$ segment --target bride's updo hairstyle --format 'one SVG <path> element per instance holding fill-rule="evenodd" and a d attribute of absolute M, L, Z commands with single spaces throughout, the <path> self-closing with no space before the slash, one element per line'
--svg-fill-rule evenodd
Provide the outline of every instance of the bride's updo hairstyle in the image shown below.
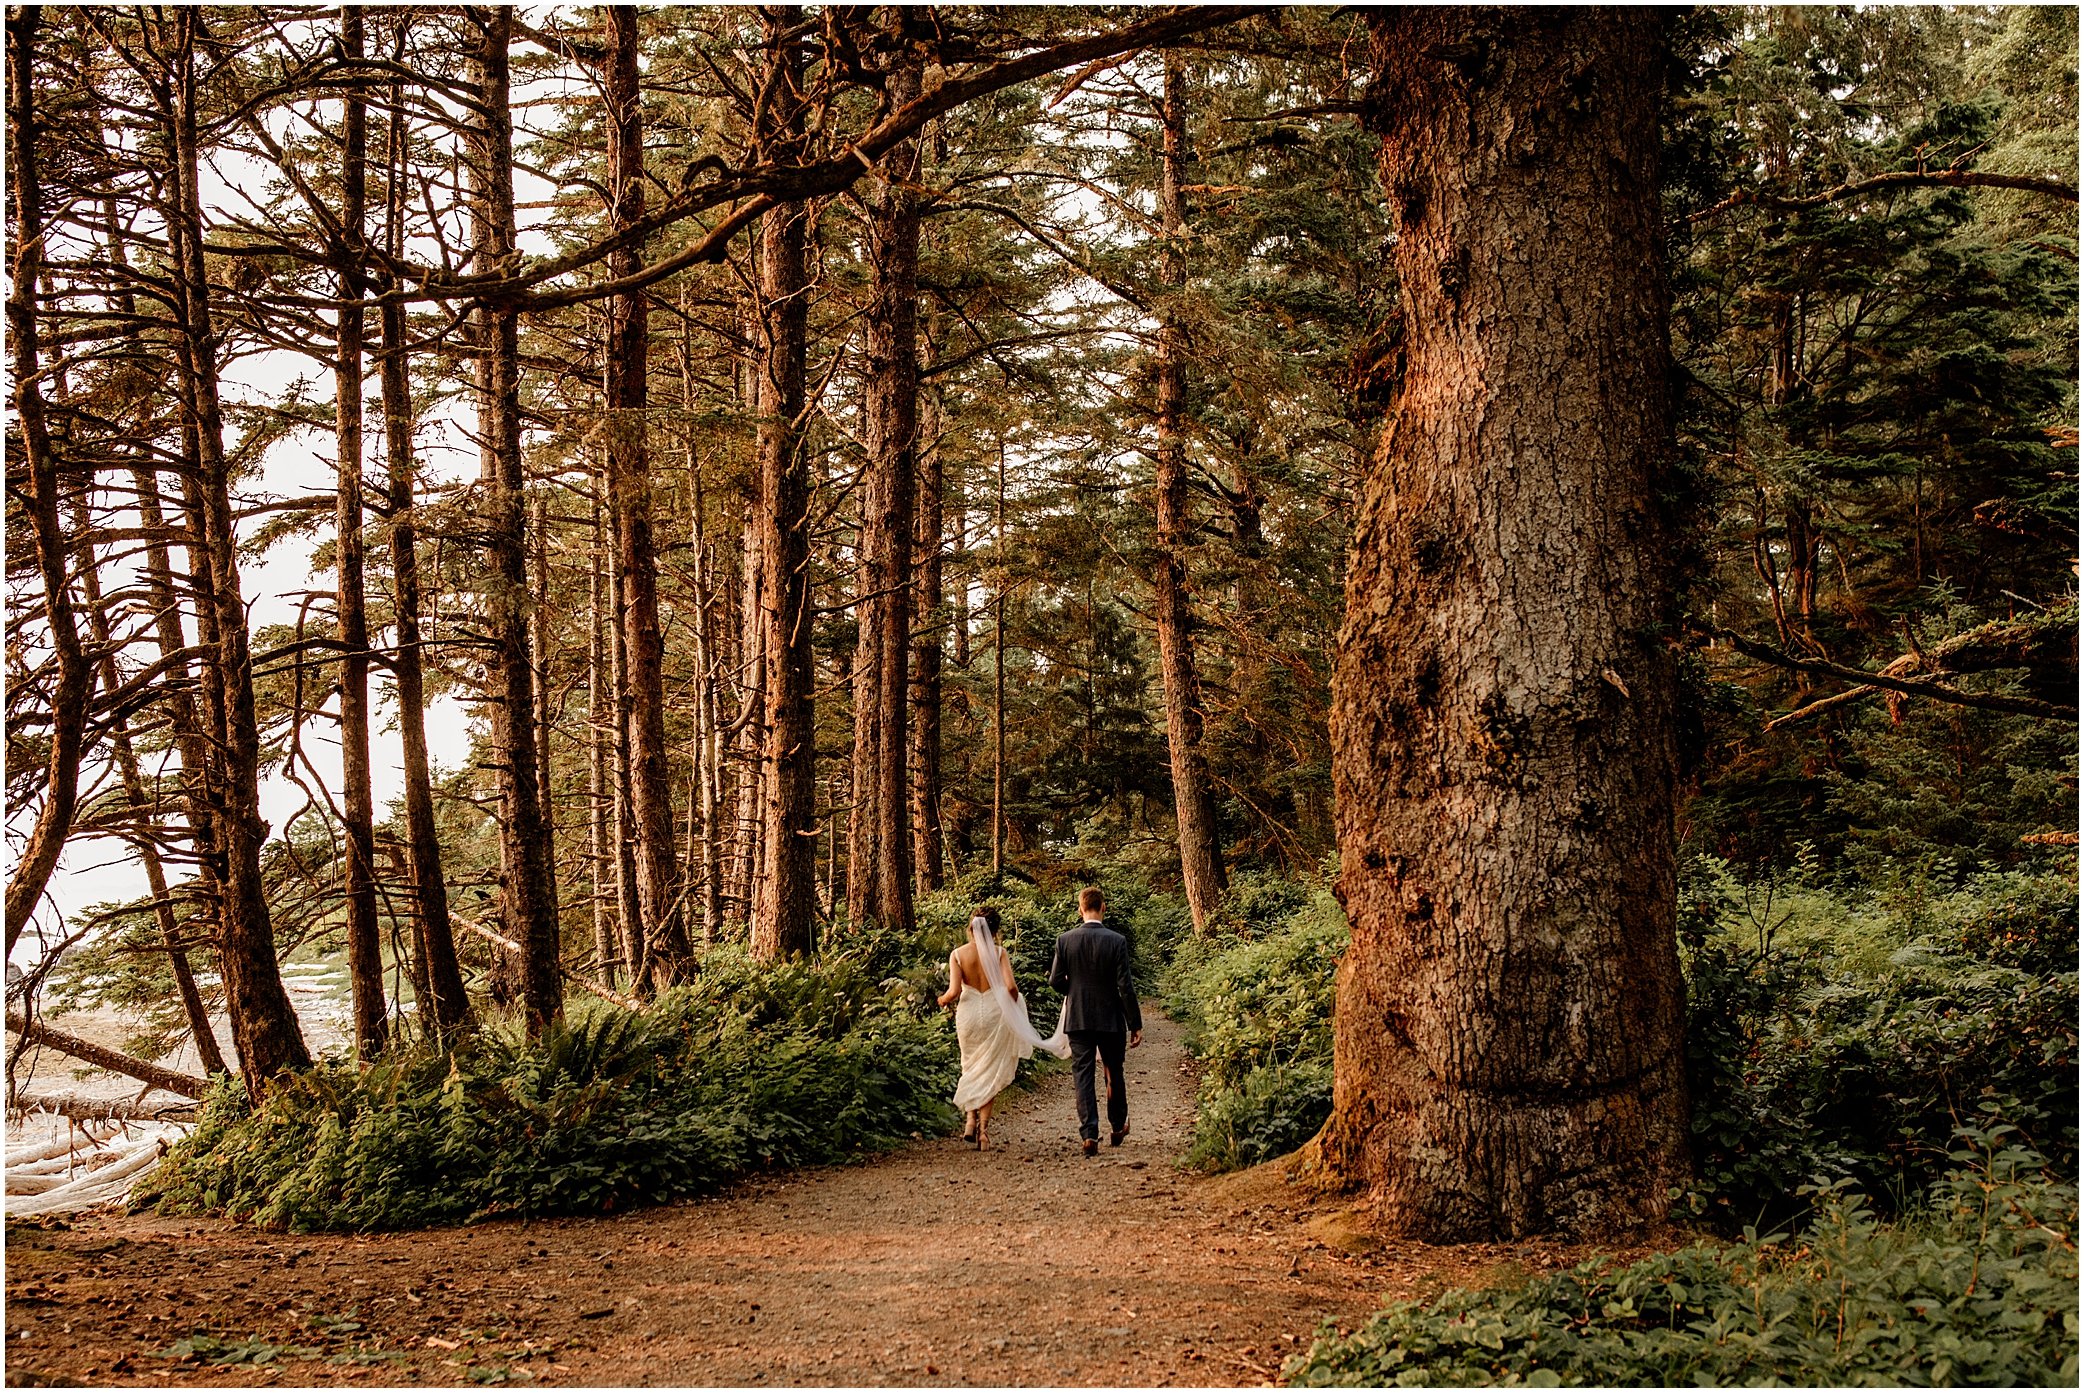
<path fill-rule="evenodd" d="M 1000 934 L 1001 917 L 996 907 L 986 904 L 981 904 L 973 907 L 971 918 L 973 920 L 984 919 L 995 940 Z"/>

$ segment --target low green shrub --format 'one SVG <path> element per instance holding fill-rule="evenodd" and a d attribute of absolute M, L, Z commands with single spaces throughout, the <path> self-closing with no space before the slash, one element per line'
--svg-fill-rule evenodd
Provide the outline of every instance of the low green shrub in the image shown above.
<path fill-rule="evenodd" d="M 1953 1128 L 1991 1103 L 2059 1167 L 2074 1170 L 2077 1152 L 2077 978 L 2074 970 L 2045 973 L 1970 954 L 1969 940 L 2045 944 L 2067 916 L 2074 934 L 2073 880 L 2003 876 L 1910 903 L 1810 888 L 1738 905 L 1739 890 L 1695 866 L 1681 899 L 1690 997 L 1687 1045 L 1699 1190 L 1687 1198 L 1693 1211 L 1732 1232 L 1745 1223 L 1775 1227 L 1798 1221 L 1810 1205 L 1799 1188 L 1815 1179 L 1848 1181 L 1889 1213 L 1915 1200 L 1944 1168 Z"/>
<path fill-rule="evenodd" d="M 1290 1383 L 1307 1386 L 1808 1385 L 2075 1386 L 2078 1372 L 2077 1193 L 2002 1125 L 1962 1134 L 1968 1143 L 1920 1213 L 1896 1224 L 1884 1222 L 1846 1185 L 1827 1187 L 1816 1218 L 1799 1237 L 1752 1237 L 1732 1246 L 1699 1245 L 1618 1268 L 1596 1262 L 1512 1288 L 1449 1291 L 1432 1300 L 1393 1304 L 1346 1338 L 1327 1331 L 1283 1370 Z"/>
<path fill-rule="evenodd" d="M 1167 1009 L 1186 1026 L 1188 1047 L 1202 1065 L 1195 1132 L 1188 1151 L 1188 1163 L 1211 1171 L 1250 1166 L 1297 1149 L 1321 1127 L 1331 1107 L 1332 1016 L 1337 964 L 1349 938 L 1343 914 L 1325 886 L 1290 883 L 1277 886 L 1242 876 L 1206 935 L 1181 942 L 1168 978 Z"/>
<path fill-rule="evenodd" d="M 1293 1152 L 1312 1139 L 1330 1115 L 1332 1103 L 1332 1067 L 1329 1058 L 1253 1068 L 1235 1087 L 1212 1087 L 1205 1080 L 1199 1098 L 1194 1132 L 1184 1159 L 1188 1166 L 1215 1173 L 1249 1167 Z"/>
<path fill-rule="evenodd" d="M 706 955 L 698 983 L 668 994 L 642 1016 L 600 1007 L 574 1013 L 533 1042 L 483 1031 L 449 1050 L 409 1049 L 368 1067 L 333 1061 L 279 1082 L 254 1109 L 236 1083 L 221 1084 L 208 1098 L 199 1124 L 158 1169 L 144 1200 L 167 1212 L 223 1214 L 293 1231 L 402 1229 L 496 1216 L 602 1212 L 708 1191 L 748 1171 L 841 1160 L 954 1124 L 949 1096 L 960 1067 L 946 1021 L 923 1011 L 902 984 L 873 980 L 873 954 L 844 950 L 810 963 L 761 968 L 728 948 Z"/>

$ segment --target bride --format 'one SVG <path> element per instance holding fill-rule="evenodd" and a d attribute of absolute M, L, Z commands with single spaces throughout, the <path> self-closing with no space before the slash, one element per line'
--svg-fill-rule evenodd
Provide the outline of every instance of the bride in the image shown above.
<path fill-rule="evenodd" d="M 950 988 L 938 999 L 941 1006 L 956 1004 L 956 1027 L 963 1070 L 952 1099 L 966 1112 L 967 1122 L 962 1136 L 980 1150 L 986 1148 L 989 1118 L 996 1095 L 1012 1081 L 1019 1064 L 1038 1048 L 1066 1058 L 1071 1050 L 1060 1020 L 1056 1034 L 1045 1039 L 1035 1031 L 1013 977 L 1010 957 L 995 939 L 1001 919 L 996 909 L 985 905 L 974 910 L 969 926 L 969 942 L 956 947 L 949 960 Z"/>

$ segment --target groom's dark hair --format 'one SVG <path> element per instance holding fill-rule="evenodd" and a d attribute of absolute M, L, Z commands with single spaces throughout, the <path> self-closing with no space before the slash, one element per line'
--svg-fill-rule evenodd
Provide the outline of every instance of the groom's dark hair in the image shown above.
<path fill-rule="evenodd" d="M 1103 910 L 1105 905 L 1104 893 L 1097 887 L 1086 887 L 1080 891 L 1078 899 L 1080 913 L 1085 913 Z"/>

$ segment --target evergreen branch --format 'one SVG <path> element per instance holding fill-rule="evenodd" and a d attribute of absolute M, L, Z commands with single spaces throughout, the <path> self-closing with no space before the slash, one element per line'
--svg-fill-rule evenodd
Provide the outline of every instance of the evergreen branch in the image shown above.
<path fill-rule="evenodd" d="M 2075 723 L 2078 719 L 2077 709 L 2033 698 L 1968 692 L 1932 679 L 1909 679 L 1819 659 L 1799 658 L 1720 627 L 1710 633 L 1729 642 L 1735 650 L 1756 660 L 1794 671 L 1851 682 L 1870 690 L 1884 690 L 1958 705 Z M 1776 724 L 1813 714 L 1807 707 L 1780 719 Z"/>
<path fill-rule="evenodd" d="M 1880 191 L 1904 188 L 1948 187 L 1985 187 L 2030 192 L 2075 203 L 2079 200 L 2078 185 L 2050 178 L 1966 170 L 1893 171 L 1844 184 L 1807 197 L 1789 197 L 1758 190 L 1741 190 L 1717 204 L 1689 216 L 1687 223 L 1698 223 L 1740 206 L 1756 206 L 1779 212 L 1802 211 Z"/>

